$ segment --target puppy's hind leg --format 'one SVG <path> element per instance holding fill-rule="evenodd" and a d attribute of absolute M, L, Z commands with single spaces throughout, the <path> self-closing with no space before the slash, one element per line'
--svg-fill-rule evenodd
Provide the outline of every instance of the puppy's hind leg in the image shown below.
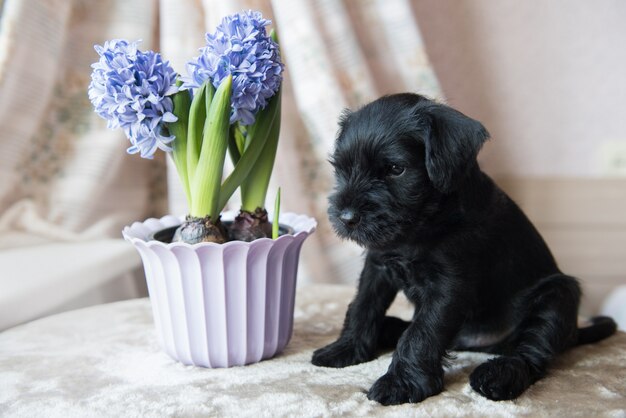
<path fill-rule="evenodd" d="M 516 398 L 536 381 L 545 375 L 548 366 L 555 355 L 576 344 L 577 338 L 577 314 L 580 297 L 580 287 L 574 278 L 560 274 L 556 274 L 540 280 L 520 301 L 519 305 L 524 312 L 520 323 L 512 336 L 511 345 L 512 350 L 506 355 L 492 359 L 476 368 L 470 376 L 470 383 L 473 389 L 482 395 L 493 400 L 506 400 Z"/>

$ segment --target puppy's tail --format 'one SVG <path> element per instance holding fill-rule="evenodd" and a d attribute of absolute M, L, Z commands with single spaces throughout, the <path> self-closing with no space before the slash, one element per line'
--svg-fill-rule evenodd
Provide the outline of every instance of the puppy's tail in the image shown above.
<path fill-rule="evenodd" d="M 617 326 L 615 322 L 612 318 L 604 316 L 597 316 L 590 319 L 592 325 L 578 329 L 578 334 L 577 345 L 593 343 L 597 342 L 610 336 L 616 332 Z"/>

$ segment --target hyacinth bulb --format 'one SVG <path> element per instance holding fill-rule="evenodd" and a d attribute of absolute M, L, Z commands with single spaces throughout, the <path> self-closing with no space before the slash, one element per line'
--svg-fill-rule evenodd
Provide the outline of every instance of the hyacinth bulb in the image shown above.
<path fill-rule="evenodd" d="M 240 211 L 230 228 L 229 232 L 231 239 L 245 241 L 249 242 L 261 238 L 272 237 L 272 225 L 269 221 L 267 211 L 258 207 L 254 212 L 244 211 L 245 210 Z"/>
<path fill-rule="evenodd" d="M 226 230 L 223 225 L 219 220 L 214 223 L 209 216 L 202 218 L 187 216 L 184 222 L 177 228 L 171 242 L 184 242 L 190 244 L 194 244 L 204 242 L 225 243 L 228 239 L 228 235 Z"/>

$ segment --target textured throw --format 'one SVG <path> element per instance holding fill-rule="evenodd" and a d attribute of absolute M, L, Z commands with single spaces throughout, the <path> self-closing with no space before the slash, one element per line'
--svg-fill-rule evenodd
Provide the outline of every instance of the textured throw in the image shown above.
<path fill-rule="evenodd" d="M 309 363 L 313 350 L 332 341 L 338 334 L 346 307 L 354 291 L 350 286 L 305 286 L 298 291 L 294 335 L 285 351 L 273 359 L 247 366 L 228 369 L 207 369 L 183 366 L 167 357 L 158 347 L 148 299 L 140 299 L 93 307 L 49 317 L 0 333 L 0 417 L 187 416 L 313 417 L 326 416 L 503 416 L 626 417 L 626 334 L 620 333 L 597 344 L 573 349 L 558 360 L 547 377 L 534 385 L 516 401 L 492 402 L 478 395 L 468 386 L 468 376 L 475 366 L 489 358 L 486 354 L 459 352 L 446 371 L 445 391 L 419 404 L 385 407 L 366 399 L 366 391 L 377 378 L 385 372 L 392 355 L 388 353 L 371 362 L 342 369 L 317 368 Z M 410 316 L 410 309 L 405 300 L 399 298 L 392 308 L 392 313 L 405 317 Z"/>

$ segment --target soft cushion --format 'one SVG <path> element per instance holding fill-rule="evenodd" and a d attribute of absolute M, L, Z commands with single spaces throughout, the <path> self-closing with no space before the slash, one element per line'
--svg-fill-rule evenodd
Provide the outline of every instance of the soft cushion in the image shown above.
<path fill-rule="evenodd" d="M 0 415 L 13 416 L 188 416 L 309 417 L 332 416 L 491 416 L 573 417 L 624 416 L 626 410 L 626 334 L 622 332 L 596 344 L 575 348 L 566 353 L 556 362 L 546 378 L 533 385 L 516 401 L 492 402 L 472 391 L 468 383 L 468 375 L 476 366 L 490 357 L 486 354 L 457 352 L 446 371 L 444 392 L 419 404 L 384 407 L 366 398 L 366 390 L 387 370 L 392 354 L 387 353 L 370 362 L 342 369 L 320 368 L 310 364 L 312 351 L 337 338 L 347 305 L 355 290 L 351 287 L 315 285 L 303 287 L 297 292 L 294 335 L 286 350 L 276 358 L 251 365 L 226 369 L 207 369 L 181 365 L 164 354 L 158 346 L 149 301 L 141 299 L 98 306 L 52 316 L 0 333 Z M 406 317 L 412 312 L 405 300 L 399 299 L 392 308 L 393 313 Z"/>

